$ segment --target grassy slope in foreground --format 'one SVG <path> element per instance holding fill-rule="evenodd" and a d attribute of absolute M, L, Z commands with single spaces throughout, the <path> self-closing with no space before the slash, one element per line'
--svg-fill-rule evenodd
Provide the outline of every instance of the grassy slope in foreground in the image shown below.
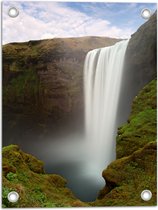
<path fill-rule="evenodd" d="M 73 196 L 72 192 L 66 187 L 66 180 L 60 176 L 55 174 L 45 174 L 43 168 L 43 163 L 31 155 L 25 153 L 21 151 L 17 145 L 10 145 L 3 148 L 3 187 L 2 191 L 3 195 L 3 207 L 61 207 L 82 206 L 86 206 L 86 205 Z M 19 201 L 15 204 L 9 203 L 7 199 L 7 194 L 11 191 L 15 191 L 19 193 L 20 197 Z"/>

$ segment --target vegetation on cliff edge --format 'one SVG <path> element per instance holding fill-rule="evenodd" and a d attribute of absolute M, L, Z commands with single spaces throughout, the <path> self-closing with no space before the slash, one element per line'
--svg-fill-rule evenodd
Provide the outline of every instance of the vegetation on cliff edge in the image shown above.
<path fill-rule="evenodd" d="M 121 127 L 120 127 L 118 131 L 117 142 L 117 158 L 119 158 L 130 155 L 135 151 L 140 148 L 144 146 L 148 143 L 156 140 L 156 124 L 157 126 L 156 115 L 157 111 L 156 109 L 157 105 L 156 104 L 157 100 L 156 99 L 157 95 L 156 90 L 156 80 L 152 80 L 149 84 L 145 86 L 135 98 L 133 102 L 131 115 L 130 116 L 128 122 Z"/>

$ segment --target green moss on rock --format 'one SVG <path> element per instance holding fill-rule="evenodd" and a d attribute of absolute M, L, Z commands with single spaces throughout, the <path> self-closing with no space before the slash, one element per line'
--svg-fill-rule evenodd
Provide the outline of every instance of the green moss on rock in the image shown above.
<path fill-rule="evenodd" d="M 156 88 L 157 84 L 156 80 L 153 80 L 142 89 L 139 94 L 135 98 L 133 102 L 131 114 L 129 118 L 128 123 L 119 128 L 118 132 L 117 141 L 117 158 L 119 158 L 130 155 L 131 154 L 138 149 L 143 147 L 143 146 L 149 142 L 157 140 L 156 139 L 156 112 L 157 114 L 156 105 Z"/>
<path fill-rule="evenodd" d="M 39 83 L 37 73 L 32 69 L 27 69 L 29 70 L 24 70 L 19 74 L 12 79 L 8 84 L 4 86 L 3 91 L 3 100 L 4 106 L 10 106 L 12 107 L 17 106 L 17 103 L 21 103 L 31 108 L 34 107 L 37 102 L 37 97 L 39 89 Z"/>
<path fill-rule="evenodd" d="M 43 162 L 42 162 L 31 155 L 27 154 L 20 150 L 20 148 L 16 145 L 10 145 L 3 148 L 2 154 L 3 156 L 3 192 L 2 190 L 3 196 L 3 207 L 63 207 L 78 206 L 79 204 L 83 206 L 87 206 L 87 205 L 78 200 L 66 186 L 66 180 L 62 177 L 58 175 L 54 174 L 45 174 L 43 167 Z M 20 197 L 19 201 L 14 204 L 9 203 L 7 199 L 7 194 L 11 191 L 16 191 L 19 193 Z"/>
<path fill-rule="evenodd" d="M 107 184 L 100 194 L 100 199 L 93 203 L 93 205 L 98 206 L 151 206 L 156 205 L 156 161 L 156 142 L 151 142 L 147 144 L 147 145 L 135 152 L 131 155 L 127 157 L 124 157 L 115 161 L 109 165 L 107 169 L 103 171 L 103 176 Z M 141 192 L 146 189 L 152 191 L 152 197 L 150 201 L 146 202 L 141 199 Z M 108 185 L 112 185 L 113 187 L 111 190 Z"/>

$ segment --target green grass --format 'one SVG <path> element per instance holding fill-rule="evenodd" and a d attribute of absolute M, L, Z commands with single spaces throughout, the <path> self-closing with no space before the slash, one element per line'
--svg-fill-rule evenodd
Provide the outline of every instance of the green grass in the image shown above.
<path fill-rule="evenodd" d="M 139 94 L 135 97 L 132 108 L 132 111 L 128 121 L 129 122 L 123 125 L 123 126 L 119 128 L 117 139 L 117 158 L 130 155 L 131 154 L 138 149 L 143 147 L 143 146 L 149 142 L 157 140 L 156 139 L 156 129 L 157 123 L 156 116 L 157 112 L 156 107 L 156 80 L 153 80 L 141 90 Z"/>

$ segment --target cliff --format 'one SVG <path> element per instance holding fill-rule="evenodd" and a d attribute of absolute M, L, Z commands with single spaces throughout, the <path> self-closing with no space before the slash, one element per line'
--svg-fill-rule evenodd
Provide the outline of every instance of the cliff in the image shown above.
<path fill-rule="evenodd" d="M 132 79 L 130 80 L 135 79 L 135 84 L 140 84 L 140 88 L 143 88 L 145 84 L 146 84 L 154 78 L 156 77 L 157 71 L 156 72 L 157 66 L 157 12 L 155 12 L 148 21 L 144 24 L 132 35 L 128 45 L 126 54 L 127 70 L 126 69 L 127 73 L 132 72 L 134 76 L 136 73 L 137 77 L 130 78 Z"/>
<path fill-rule="evenodd" d="M 66 127 L 72 122 L 71 126 L 82 124 L 83 116 L 83 69 L 85 56 L 88 51 L 92 49 L 112 45 L 118 41 L 118 39 L 99 37 L 85 37 L 81 38 L 59 38 L 48 40 L 36 41 L 32 41 L 24 43 L 12 43 L 3 46 L 3 113 L 4 125 L 7 130 L 5 133 L 10 133 L 14 139 L 18 139 L 18 135 L 24 135 L 18 132 L 21 130 L 27 133 L 33 129 L 32 133 L 41 133 L 47 134 L 47 132 L 54 130 L 54 132 L 60 127 Z M 4 143 L 11 137 L 5 135 Z"/>
<path fill-rule="evenodd" d="M 121 89 L 120 105 L 120 113 L 118 113 L 119 117 L 122 118 L 121 116 L 128 118 L 130 111 L 129 107 L 130 108 L 134 98 L 142 88 L 152 80 L 156 78 L 157 72 L 157 12 L 155 12 L 148 21 L 145 22 L 130 38 L 126 52 L 124 67 L 125 67 L 123 75 L 123 81 Z M 121 123 L 124 122 L 124 118 L 121 122 Z M 123 102 L 126 100 L 126 103 Z"/>

